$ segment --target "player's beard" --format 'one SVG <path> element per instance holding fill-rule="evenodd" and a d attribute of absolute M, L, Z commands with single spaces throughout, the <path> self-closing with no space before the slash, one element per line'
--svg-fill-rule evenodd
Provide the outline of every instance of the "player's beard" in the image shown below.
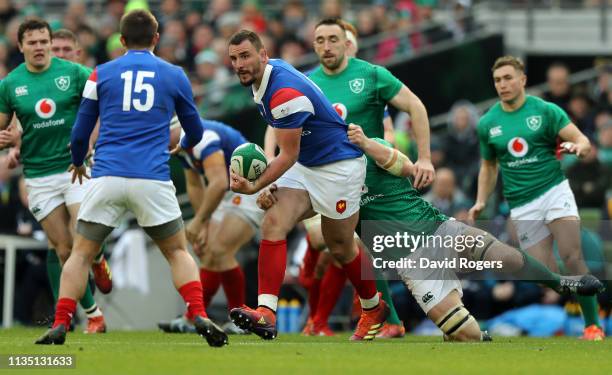
<path fill-rule="evenodd" d="M 340 55 L 330 62 L 326 63 L 326 59 L 325 58 L 321 59 L 321 63 L 328 69 L 331 71 L 334 71 L 340 67 L 343 62 L 344 58 L 344 55 Z"/>
<path fill-rule="evenodd" d="M 261 64 L 256 65 L 258 66 L 253 66 L 252 71 L 248 71 L 244 72 L 250 74 L 251 78 L 246 81 L 243 81 L 239 73 L 238 77 L 241 84 L 242 85 L 246 87 L 250 86 L 254 84 L 259 73 L 261 69 Z"/>

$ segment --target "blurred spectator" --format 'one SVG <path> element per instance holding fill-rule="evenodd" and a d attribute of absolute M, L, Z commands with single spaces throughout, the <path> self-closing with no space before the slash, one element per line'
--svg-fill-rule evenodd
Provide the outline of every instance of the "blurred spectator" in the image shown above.
<path fill-rule="evenodd" d="M 232 9 L 232 0 L 213 0 L 209 2 L 209 6 L 204 17 L 205 21 L 209 23 L 214 29 L 218 30 L 218 26 L 217 23 L 223 15 L 231 11 Z"/>
<path fill-rule="evenodd" d="M 611 106 L 610 96 L 612 85 L 612 64 L 607 62 L 602 65 L 597 67 L 598 71 L 599 71 L 598 76 L 592 91 L 593 98 L 594 98 L 599 109 L 604 109 L 609 110 Z"/>
<path fill-rule="evenodd" d="M 595 126 L 591 108 L 592 104 L 591 99 L 585 94 L 578 93 L 573 95 L 572 95 L 567 105 L 567 112 L 575 125 L 589 138 L 593 137 L 595 130 Z"/>
<path fill-rule="evenodd" d="M 5 30 L 4 26 L 8 24 L 9 21 L 17 15 L 17 11 L 12 0 L 0 0 L 0 33 L 4 34 Z"/>
<path fill-rule="evenodd" d="M 301 0 L 288 0 L 283 7 L 282 12 L 282 22 L 283 34 L 277 36 L 281 38 L 290 35 L 298 35 L 305 26 L 308 19 L 308 13 Z"/>
<path fill-rule="evenodd" d="M 567 112 L 570 99 L 571 98 L 569 78 L 570 73 L 569 69 L 565 64 L 558 62 L 551 64 L 547 71 L 547 81 L 548 91 L 543 95 L 543 99 L 556 104 Z"/>
<path fill-rule="evenodd" d="M 447 168 L 439 168 L 436 173 L 436 177 L 431 190 L 423 198 L 431 203 L 443 213 L 448 216 L 456 218 L 457 220 L 464 221 L 467 219 L 467 213 L 471 204 L 464 194 L 456 186 L 455 175 L 451 169 Z"/>
<path fill-rule="evenodd" d="M 242 5 L 241 9 L 242 15 L 242 26 L 246 28 L 250 29 L 258 33 L 264 33 L 267 28 L 267 24 L 266 20 L 264 16 L 261 12 L 260 6 L 257 0 L 245 0 Z"/>
<path fill-rule="evenodd" d="M 241 17 L 240 13 L 234 12 L 228 12 L 221 15 L 218 19 L 216 23 L 217 29 L 219 36 L 225 40 L 229 40 L 232 35 L 240 29 L 242 17 Z"/>
<path fill-rule="evenodd" d="M 570 167 L 566 173 L 575 196 L 577 205 L 582 208 L 600 208 L 604 203 L 606 191 L 612 184 L 612 168 L 607 166 L 598 160 L 597 146 L 593 143 L 591 152 L 586 156 Z"/>
<path fill-rule="evenodd" d="M 343 11 L 344 13 L 343 5 L 341 0 L 321 0 L 320 12 L 319 14 L 321 19 L 328 18 L 334 18 L 338 17 L 339 18 L 343 17 Z"/>
<path fill-rule="evenodd" d="M 196 73 L 199 85 L 198 89 L 205 94 L 205 100 L 200 107 L 206 112 L 212 106 L 217 106 L 221 104 L 225 96 L 228 82 L 230 78 L 230 74 L 224 67 L 220 65 L 220 60 L 216 52 L 212 50 L 203 50 L 195 57 Z"/>
<path fill-rule="evenodd" d="M 295 38 L 288 38 L 281 42 L 280 43 L 279 48 L 279 52 L 280 58 L 293 65 L 296 66 L 305 53 L 306 49 L 300 41 Z"/>
<path fill-rule="evenodd" d="M 161 32 L 166 32 L 166 26 L 167 22 L 174 20 L 182 20 L 184 15 L 181 10 L 182 5 L 180 0 L 162 0 L 160 6 L 160 12 L 156 15 L 160 28 Z"/>
<path fill-rule="evenodd" d="M 120 38 L 120 33 L 115 33 L 107 40 L 106 47 L 106 51 L 109 58 L 111 60 L 123 55 L 125 53 L 125 49 L 121 43 Z"/>
<path fill-rule="evenodd" d="M 190 41 L 188 62 L 191 68 L 194 68 L 194 60 L 196 55 L 203 50 L 208 49 L 212 47 L 212 43 L 215 37 L 214 31 L 209 25 L 205 24 L 201 24 L 196 26 L 191 35 Z"/>
<path fill-rule="evenodd" d="M 173 60 L 175 64 L 185 66 L 187 62 L 188 40 L 185 28 L 181 19 L 168 19 L 165 24 L 162 38 L 169 42 L 171 41 L 173 50 Z"/>
<path fill-rule="evenodd" d="M 449 113 L 447 125 L 447 132 L 445 136 L 442 140 L 442 146 L 445 156 L 445 165 L 451 169 L 459 179 L 458 184 L 460 188 L 471 196 L 475 191 L 475 182 L 477 178 L 479 170 L 479 146 L 476 128 L 478 122 L 479 116 L 477 109 L 472 103 L 463 100 L 454 104 Z"/>
<path fill-rule="evenodd" d="M 464 39 L 466 35 L 470 33 L 476 29 L 475 21 L 472 12 L 472 0 L 455 0 L 451 1 L 452 13 L 453 14 L 447 26 L 452 35 L 455 40 L 460 41 Z"/>
<path fill-rule="evenodd" d="M 452 34 L 447 30 L 445 26 L 434 19 L 434 8 L 437 3 L 437 0 L 417 0 L 421 24 L 424 28 L 423 33 L 424 38 L 423 43 L 430 45 L 452 38 Z"/>

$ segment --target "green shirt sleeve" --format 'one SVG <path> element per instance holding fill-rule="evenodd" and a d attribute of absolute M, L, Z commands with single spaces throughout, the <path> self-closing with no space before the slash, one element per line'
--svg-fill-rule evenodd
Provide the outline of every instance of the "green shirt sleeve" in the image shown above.
<path fill-rule="evenodd" d="M 481 118 L 478 124 L 477 129 L 478 136 L 480 148 L 480 153 L 482 158 L 486 160 L 492 160 L 496 159 L 495 151 L 493 147 L 488 143 L 488 128 L 482 118 Z"/>
<path fill-rule="evenodd" d="M 561 129 L 570 124 L 571 122 L 566 112 L 557 105 L 553 103 L 547 102 L 546 104 L 548 116 L 547 121 L 548 128 L 552 136 L 556 137 Z"/>
<path fill-rule="evenodd" d="M 376 66 L 376 79 L 377 81 L 376 88 L 381 98 L 386 102 L 390 101 L 394 97 L 395 97 L 402 87 L 403 83 L 393 75 L 390 71 L 385 68 L 380 66 Z"/>
<path fill-rule="evenodd" d="M 0 81 L 0 113 L 10 114 L 14 113 L 10 105 L 10 99 L 8 93 L 8 86 L 7 81 L 8 80 L 4 79 Z"/>

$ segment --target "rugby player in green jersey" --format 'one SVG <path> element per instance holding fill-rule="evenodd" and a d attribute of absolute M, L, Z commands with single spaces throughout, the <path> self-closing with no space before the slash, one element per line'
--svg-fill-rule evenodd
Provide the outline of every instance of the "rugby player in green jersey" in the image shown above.
<path fill-rule="evenodd" d="M 25 61 L 0 82 L 0 129 L 6 129 L 15 112 L 24 132 L 19 136 L 15 127 L 1 132 L 4 136 L 11 132 L 11 138 L 22 138 L 20 155 L 23 166 L 30 210 L 43 227 L 50 245 L 47 263 L 48 274 L 54 298 L 57 299 L 62 264 L 69 256 L 72 245 L 72 233 L 80 203 L 87 191 L 87 185 L 71 184 L 71 174 L 67 172 L 70 162 L 69 139 L 85 83 L 90 73 L 89 68 L 51 56 L 52 40 L 51 28 L 44 20 L 32 17 L 20 25 L 18 32 L 19 47 L 24 56 Z M 81 303 L 88 317 L 87 333 L 100 333 L 106 330 L 104 318 L 93 298 L 92 291 L 88 287 Z M 101 258 L 97 265 L 108 271 L 105 259 Z M 0 143 L 1 149 L 12 144 Z M 105 272 L 101 275 L 107 275 L 110 283 L 110 274 Z"/>
<path fill-rule="evenodd" d="M 604 289 L 602 283 L 591 275 L 575 276 L 561 276 L 548 270 L 544 265 L 524 252 L 504 244 L 488 233 L 447 217 L 421 197 L 408 178 L 416 175 L 414 164 L 404 155 L 391 147 L 390 143 L 378 138 L 369 139 L 359 126 L 350 124 L 348 133 L 350 141 L 362 148 L 368 159 L 366 177 L 366 192 L 361 198 L 360 219 L 362 227 L 372 221 L 398 224 L 400 228 L 410 231 L 413 224 L 418 224 L 424 231 L 419 230 L 421 235 L 443 238 L 449 236 L 457 239 L 469 236 L 481 239 L 465 249 L 430 246 L 412 250 L 400 249 L 386 259 L 462 259 L 474 263 L 480 262 L 499 263 L 497 271 L 510 274 L 521 279 L 541 283 L 559 292 L 592 295 Z M 461 284 L 456 275 L 457 268 L 424 268 L 396 267 L 400 276 L 426 314 L 444 333 L 446 339 L 452 341 L 489 341 L 491 336 L 481 331 L 477 322 L 461 302 L 462 291 Z M 276 202 L 273 184 L 259 195 L 257 204 L 263 209 L 267 209 Z M 459 267 L 462 273 L 473 270 L 469 267 Z"/>
<path fill-rule="evenodd" d="M 583 258 L 580 240 L 580 220 L 574 196 L 556 158 L 557 140 L 562 139 L 561 151 L 582 158 L 590 152 L 590 142 L 571 121 L 563 110 L 556 105 L 525 93 L 526 76 L 523 62 L 512 56 L 505 56 L 496 60 L 492 69 L 495 88 L 500 99 L 481 119 L 478 125 L 478 132 L 482 162 L 479 175 L 477 201 L 470 211 L 470 219 L 475 220 L 485 207 L 486 201 L 495 187 L 499 168 L 504 182 L 503 193 L 511 209 L 511 217 L 515 224 L 521 248 L 544 263 L 554 272 L 558 269 L 553 253 L 553 242 L 556 241 L 560 256 L 568 272 L 572 274 L 587 274 L 588 270 Z M 597 301 L 594 297 L 578 297 L 585 322 L 585 329 L 582 338 L 588 340 L 603 340 L 604 334 L 599 322 Z"/>

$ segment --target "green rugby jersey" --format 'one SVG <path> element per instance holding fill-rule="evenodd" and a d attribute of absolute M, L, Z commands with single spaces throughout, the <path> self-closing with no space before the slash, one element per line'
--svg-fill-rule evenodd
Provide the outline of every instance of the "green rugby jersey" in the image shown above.
<path fill-rule="evenodd" d="M 512 112 L 504 111 L 500 103 L 496 103 L 480 120 L 478 126 L 481 157 L 487 160 L 498 160 L 500 167 L 504 184 L 503 191 L 511 209 L 520 206 L 534 200 L 565 179 L 555 153 L 557 145 L 557 139 L 559 131 L 571 122 L 566 113 L 558 106 L 533 96 L 528 95 L 523 105 L 518 109 Z"/>
<path fill-rule="evenodd" d="M 347 67 L 340 73 L 333 75 L 328 75 L 320 65 L 308 76 L 323 92 L 328 99 L 333 103 L 334 107 L 347 124 L 354 123 L 361 126 L 368 137 L 384 138 L 383 120 L 385 107 L 390 100 L 395 97 L 402 87 L 402 83 L 385 68 L 356 58 L 350 58 Z"/>
<path fill-rule="evenodd" d="M 434 233 L 438 226 L 449 218 L 421 197 L 409 179 L 404 177 L 395 176 L 378 166 L 372 157 L 367 156 L 366 178 L 365 182 L 366 188 L 365 193 L 361 195 L 360 210 L 360 220 L 366 220 L 406 222 L 409 227 L 404 229 L 417 234 L 423 233 L 427 235 Z M 376 141 L 387 146 L 392 147 L 391 143 L 379 138 L 372 138 Z"/>
<path fill-rule="evenodd" d="M 62 59 L 52 57 L 50 67 L 43 72 L 35 73 L 28 71 L 24 62 L 16 68 L 0 82 L 0 112 L 8 114 L 15 113 L 20 122 L 23 129 L 21 152 L 21 158 L 26 178 L 33 178 L 46 176 L 66 171 L 71 162 L 70 151 L 68 147 L 72 127 L 75 121 L 83 90 L 86 82 L 91 72 L 90 68 Z"/>

